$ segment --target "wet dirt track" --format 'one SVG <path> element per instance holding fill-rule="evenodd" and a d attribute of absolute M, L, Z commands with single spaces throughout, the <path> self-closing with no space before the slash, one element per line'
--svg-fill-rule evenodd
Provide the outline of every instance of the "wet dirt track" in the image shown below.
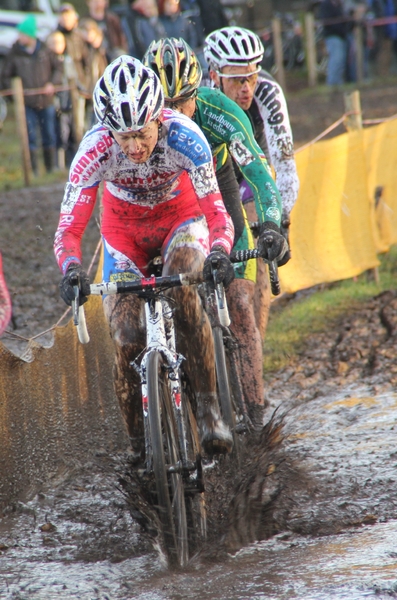
<path fill-rule="evenodd" d="M 178 599 L 211 598 L 244 600 L 250 598 L 347 599 L 397 597 L 397 452 L 395 443 L 397 410 L 395 351 L 397 330 L 395 293 L 391 292 L 369 302 L 364 308 L 347 316 L 330 331 L 314 337 L 299 357 L 271 379 L 267 393 L 271 404 L 268 417 L 277 406 L 284 423 L 270 445 L 267 439 L 251 448 L 240 472 L 224 463 L 209 475 L 209 508 L 211 543 L 183 573 L 168 571 L 153 529 L 143 531 L 119 482 L 129 464 L 125 455 L 106 457 L 94 447 L 92 462 L 72 465 L 36 493 L 6 508 L 0 522 L 0 599 L 27 600 L 77 599 L 81 600 Z M 58 273 L 52 253 L 52 237 L 55 230 L 62 192 L 61 185 L 53 190 L 43 189 L 0 194 L 2 217 L 0 227 L 5 270 L 13 297 L 15 333 L 28 337 L 48 328 L 62 315 L 64 308 L 57 294 Z M 344 104 L 319 98 L 311 106 L 309 123 L 306 100 L 289 102 L 296 143 L 310 140 L 342 115 Z M 395 114 L 394 89 L 378 93 L 368 90 L 362 102 L 367 119 Z M 86 254 L 88 263 L 99 239 L 95 221 L 88 233 Z M 16 353 L 22 353 L 27 343 L 6 337 L 1 340 Z"/>

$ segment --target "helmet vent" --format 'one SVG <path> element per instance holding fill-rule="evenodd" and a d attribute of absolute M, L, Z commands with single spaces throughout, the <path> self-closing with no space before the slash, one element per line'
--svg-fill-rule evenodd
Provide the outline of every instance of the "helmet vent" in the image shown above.
<path fill-rule="evenodd" d="M 121 110 L 122 116 L 125 124 L 129 129 L 132 125 L 131 112 L 128 103 L 124 102 L 121 105 Z"/>
<path fill-rule="evenodd" d="M 148 87 L 143 91 L 143 92 L 141 96 L 140 97 L 139 102 L 139 106 L 142 107 L 145 105 L 146 101 L 150 91 Z"/>
<path fill-rule="evenodd" d="M 138 122 L 138 126 L 143 128 L 146 123 L 146 118 L 148 110 L 146 107 L 142 112 L 139 118 Z"/>
<path fill-rule="evenodd" d="M 124 71 L 122 69 L 120 73 L 119 84 L 119 89 L 122 94 L 126 94 L 127 84 Z"/>

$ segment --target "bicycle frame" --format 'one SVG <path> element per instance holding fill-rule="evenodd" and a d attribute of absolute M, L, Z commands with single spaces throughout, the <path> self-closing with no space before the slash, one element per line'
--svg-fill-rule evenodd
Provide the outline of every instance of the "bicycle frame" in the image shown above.
<path fill-rule="evenodd" d="M 147 363 L 150 352 L 159 351 L 163 356 L 166 362 L 174 412 L 178 429 L 178 439 L 183 465 L 173 465 L 174 473 L 179 469 L 185 469 L 189 470 L 191 466 L 188 462 L 186 433 L 181 396 L 181 384 L 179 374 L 179 367 L 184 357 L 176 352 L 174 323 L 172 313 L 172 309 L 167 298 L 157 296 L 145 298 L 146 329 L 147 343 L 140 365 L 135 361 L 131 364 L 141 376 L 142 403 L 144 419 L 146 468 L 149 472 L 152 467 L 152 455 L 151 448 L 147 446 L 150 442 L 148 419 L 147 368 Z"/>

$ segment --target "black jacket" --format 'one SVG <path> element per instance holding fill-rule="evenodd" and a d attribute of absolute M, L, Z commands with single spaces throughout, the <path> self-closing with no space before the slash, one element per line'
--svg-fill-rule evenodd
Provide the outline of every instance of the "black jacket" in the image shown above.
<path fill-rule="evenodd" d="M 340 0 L 323 0 L 318 9 L 318 18 L 323 21 L 324 21 L 323 30 L 324 37 L 337 36 L 343 39 L 346 38 L 348 31 L 348 26 L 347 21 L 343 22 L 329 23 L 327 25 L 327 20 L 343 20 L 346 16 L 343 11 L 343 7 Z"/>
<path fill-rule="evenodd" d="M 2 89 L 11 89 L 11 79 L 14 77 L 21 77 L 24 89 L 32 89 L 41 88 L 49 82 L 55 85 L 60 85 L 62 81 L 62 66 L 56 55 L 41 41 L 37 40 L 36 48 L 33 53 L 29 53 L 19 42 L 15 42 L 8 54 L 6 55 L 1 75 L 1 85 Z M 30 107 L 39 110 L 47 107 L 53 103 L 53 96 L 47 94 L 25 95 L 25 104 Z"/>

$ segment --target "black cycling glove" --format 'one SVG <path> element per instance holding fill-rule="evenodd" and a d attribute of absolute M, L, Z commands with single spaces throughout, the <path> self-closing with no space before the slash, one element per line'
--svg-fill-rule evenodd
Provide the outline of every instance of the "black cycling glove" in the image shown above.
<path fill-rule="evenodd" d="M 226 252 L 222 246 L 215 246 L 205 260 L 203 270 L 204 280 L 214 282 L 213 274 L 213 270 L 216 269 L 216 283 L 222 283 L 226 289 L 234 279 L 235 275 L 233 266 Z"/>
<path fill-rule="evenodd" d="M 81 265 L 77 263 L 71 263 L 59 285 L 60 293 L 61 297 L 67 305 L 71 306 L 72 302 L 75 298 L 73 286 L 78 285 L 80 290 L 79 299 L 79 305 L 83 304 L 87 301 L 87 297 L 90 293 L 90 281 L 89 277 L 83 269 Z"/>
<path fill-rule="evenodd" d="M 272 222 L 268 221 L 261 224 L 257 245 L 260 254 L 266 261 L 277 261 L 278 266 L 282 266 L 287 263 L 290 258 L 289 247 L 287 241 L 280 231 L 280 228 Z"/>

